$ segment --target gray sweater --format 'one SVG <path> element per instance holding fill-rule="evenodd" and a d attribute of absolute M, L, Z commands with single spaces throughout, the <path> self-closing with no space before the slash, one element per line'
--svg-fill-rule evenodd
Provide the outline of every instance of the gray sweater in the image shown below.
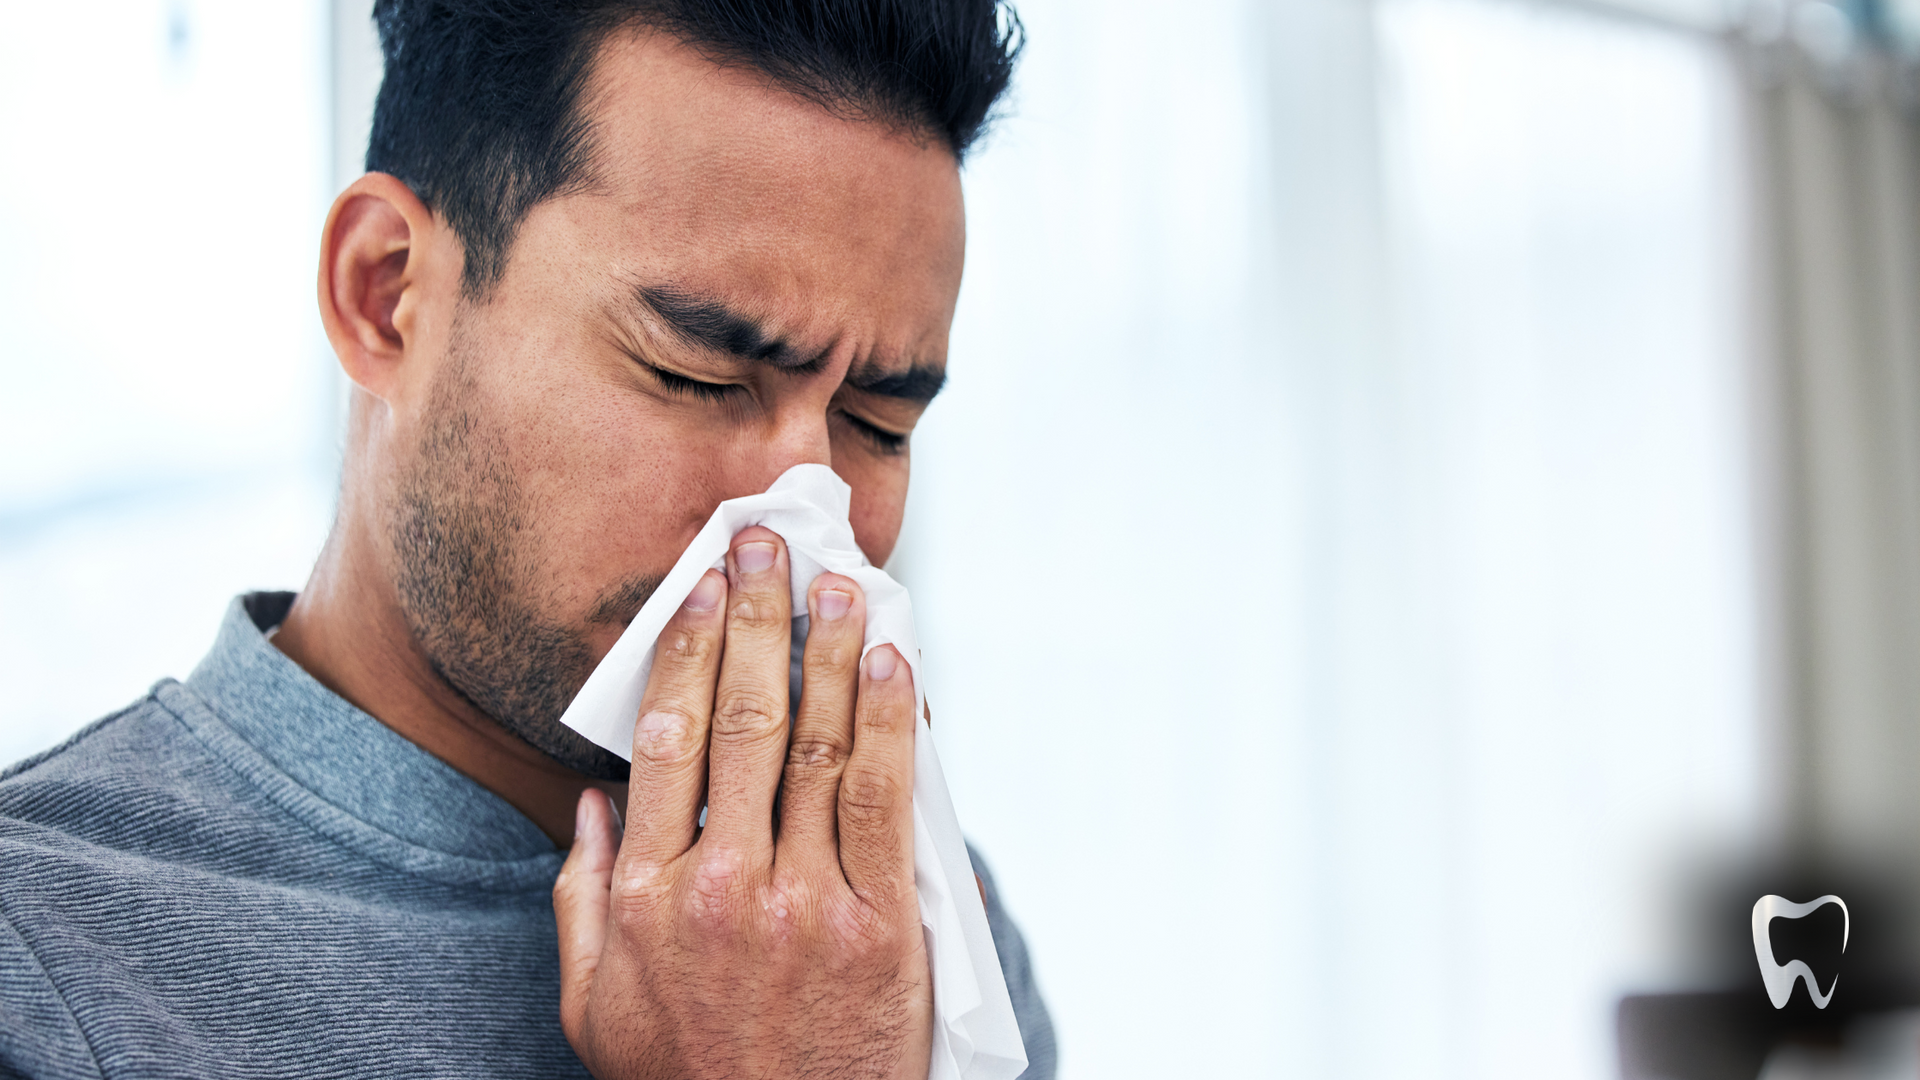
<path fill-rule="evenodd" d="M 242 596 L 231 608 L 213 650 L 184 684 L 162 680 L 146 698 L 0 775 L 0 1077 L 557 1077 L 585 1075 L 557 1022 L 557 944 L 549 891 L 565 855 L 515 809 L 318 684 L 262 636 L 284 616 L 293 596 L 282 593 Z M 1053 1035 L 1020 939 L 987 879 L 989 917 L 1030 1057 L 1029 1078 L 1053 1077 Z"/>

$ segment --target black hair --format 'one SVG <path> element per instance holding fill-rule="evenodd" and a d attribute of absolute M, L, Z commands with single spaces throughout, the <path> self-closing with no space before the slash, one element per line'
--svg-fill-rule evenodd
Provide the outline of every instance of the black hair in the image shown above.
<path fill-rule="evenodd" d="M 1024 40 L 1020 20 L 1006 0 L 375 0 L 373 8 L 385 61 L 365 168 L 395 175 L 448 222 L 465 246 L 464 291 L 477 299 L 498 280 L 518 226 L 534 205 L 591 183 L 591 128 L 581 100 L 595 55 L 610 33 L 627 26 L 650 26 L 674 35 L 720 63 L 750 65 L 783 87 L 851 118 L 878 121 L 941 141 L 960 159 L 985 129 L 995 102 L 1007 87 Z"/>

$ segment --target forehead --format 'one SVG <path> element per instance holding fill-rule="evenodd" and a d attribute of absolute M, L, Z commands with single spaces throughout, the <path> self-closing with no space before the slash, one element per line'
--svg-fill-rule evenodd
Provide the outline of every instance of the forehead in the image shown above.
<path fill-rule="evenodd" d="M 756 71 L 715 63 L 671 37 L 651 30 L 615 34 L 602 49 L 584 105 L 593 127 L 592 188 L 556 201 L 603 263 L 637 282 L 726 295 L 753 313 L 797 331 L 823 319 L 869 323 L 864 332 L 891 338 L 937 333 L 943 345 L 964 256 L 964 216 L 957 162 L 944 144 L 878 123 L 845 117 L 771 83 Z M 926 342 L 884 342 L 912 349 Z"/>

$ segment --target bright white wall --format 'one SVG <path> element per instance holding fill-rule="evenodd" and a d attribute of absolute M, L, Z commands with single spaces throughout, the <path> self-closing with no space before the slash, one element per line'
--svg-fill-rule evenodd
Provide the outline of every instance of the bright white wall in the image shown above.
<path fill-rule="evenodd" d="M 1065 1076 L 1596 1077 L 1613 1076 L 1611 1011 L 1618 994 L 1683 983 L 1687 951 L 1673 920 L 1693 866 L 1749 846 L 1766 818 L 1743 326 L 1738 121 L 1731 71 L 1709 41 L 1560 10 L 1476 0 L 1209 2 L 1181 6 L 1030 0 L 1021 7 L 1033 37 L 1012 119 L 967 171 L 971 244 L 948 390 L 916 436 L 914 497 L 900 570 L 916 592 L 939 735 L 964 822 L 995 863 L 1057 1015 Z"/>
<path fill-rule="evenodd" d="M 0 139 L 11 149 L 0 185 L 0 521 L 0 679 L 9 689 L 0 713 L 0 758 L 9 762 L 136 698 L 160 675 L 184 676 L 209 644 L 228 598 L 246 588 L 299 586 L 323 536 L 331 504 L 331 391 L 313 295 L 314 247 L 329 196 L 326 6 L 313 0 L 114 0 L 94 5 L 15 4 L 0 42 Z"/>
<path fill-rule="evenodd" d="M 1389 208 L 1397 252 L 1398 358 L 1416 407 L 1417 483 L 1425 498 L 1432 601 L 1443 614 L 1439 642 L 1454 796 L 1451 847 L 1471 947 L 1461 958 L 1473 1005 L 1463 1014 L 1462 1055 L 1474 1076 L 1536 1076 L 1542 1057 L 1567 1058 L 1566 1075 L 1607 1075 L 1613 1003 L 1621 991 L 1686 987 L 1692 942 L 1677 917 L 1691 887 L 1770 835 L 1783 808 L 1772 785 L 1776 702 L 1767 700 L 1751 410 L 1762 371 L 1748 340 L 1745 160 L 1737 74 L 1717 41 L 1568 11 L 1465 0 L 1388 0 L 1380 9 Z"/>
<path fill-rule="evenodd" d="M 1304 1062 L 1294 1015 L 1305 970 L 1275 963 L 1300 957 L 1313 928 L 1302 837 L 1310 780 L 1301 709 L 1310 551 L 1298 509 L 1305 495 L 1299 374 L 1274 341 L 1263 28 L 1251 6 L 1230 4 L 1041 3 L 1020 5 L 1031 39 L 1011 117 L 968 167 L 969 264 L 952 345 L 949 388 L 916 433 L 914 490 L 899 571 L 915 594 L 936 729 L 963 823 L 982 845 L 1032 943 L 1063 1040 L 1066 1076 L 1253 1076 Z"/>

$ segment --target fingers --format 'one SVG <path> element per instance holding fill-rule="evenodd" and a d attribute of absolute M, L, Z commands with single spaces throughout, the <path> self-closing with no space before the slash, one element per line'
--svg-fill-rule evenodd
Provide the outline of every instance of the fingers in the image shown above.
<path fill-rule="evenodd" d="M 810 626 L 803 659 L 803 691 L 786 757 L 777 859 L 784 863 L 791 857 L 797 864 L 838 869 L 836 857 L 838 788 L 854 739 L 854 717 L 866 613 L 863 592 L 852 579 L 827 572 L 811 583 L 808 601 Z"/>
<path fill-rule="evenodd" d="M 912 673 L 891 645 L 881 645 L 868 654 L 862 668 L 854 720 L 853 747 L 840 784 L 838 810 L 841 865 L 853 890 L 870 903 L 884 907 L 911 893 L 913 885 L 913 831 L 911 806 L 915 728 Z"/>
<path fill-rule="evenodd" d="M 789 569 L 784 542 L 770 530 L 755 526 L 737 535 L 727 558 L 729 589 L 725 626 L 725 648 L 713 704 L 709 752 L 708 817 L 701 844 L 745 858 L 748 866 L 763 866 L 771 863 L 773 806 L 787 744 L 791 614 Z"/>
<path fill-rule="evenodd" d="M 638 865 L 661 866 L 681 856 L 693 842 L 706 781 L 706 744 L 715 686 L 720 663 L 728 587 L 723 575 L 710 570 L 703 576 L 660 635 L 634 735 L 628 811 L 628 830 L 620 858 Z"/>
<path fill-rule="evenodd" d="M 620 840 L 616 815 L 610 799 L 600 790 L 587 788 L 578 799 L 575 841 L 555 882 L 553 900 L 559 940 L 561 976 L 561 1009 L 563 1024 L 569 1031 L 578 1029 L 604 946 L 608 923 L 611 877 Z"/>

